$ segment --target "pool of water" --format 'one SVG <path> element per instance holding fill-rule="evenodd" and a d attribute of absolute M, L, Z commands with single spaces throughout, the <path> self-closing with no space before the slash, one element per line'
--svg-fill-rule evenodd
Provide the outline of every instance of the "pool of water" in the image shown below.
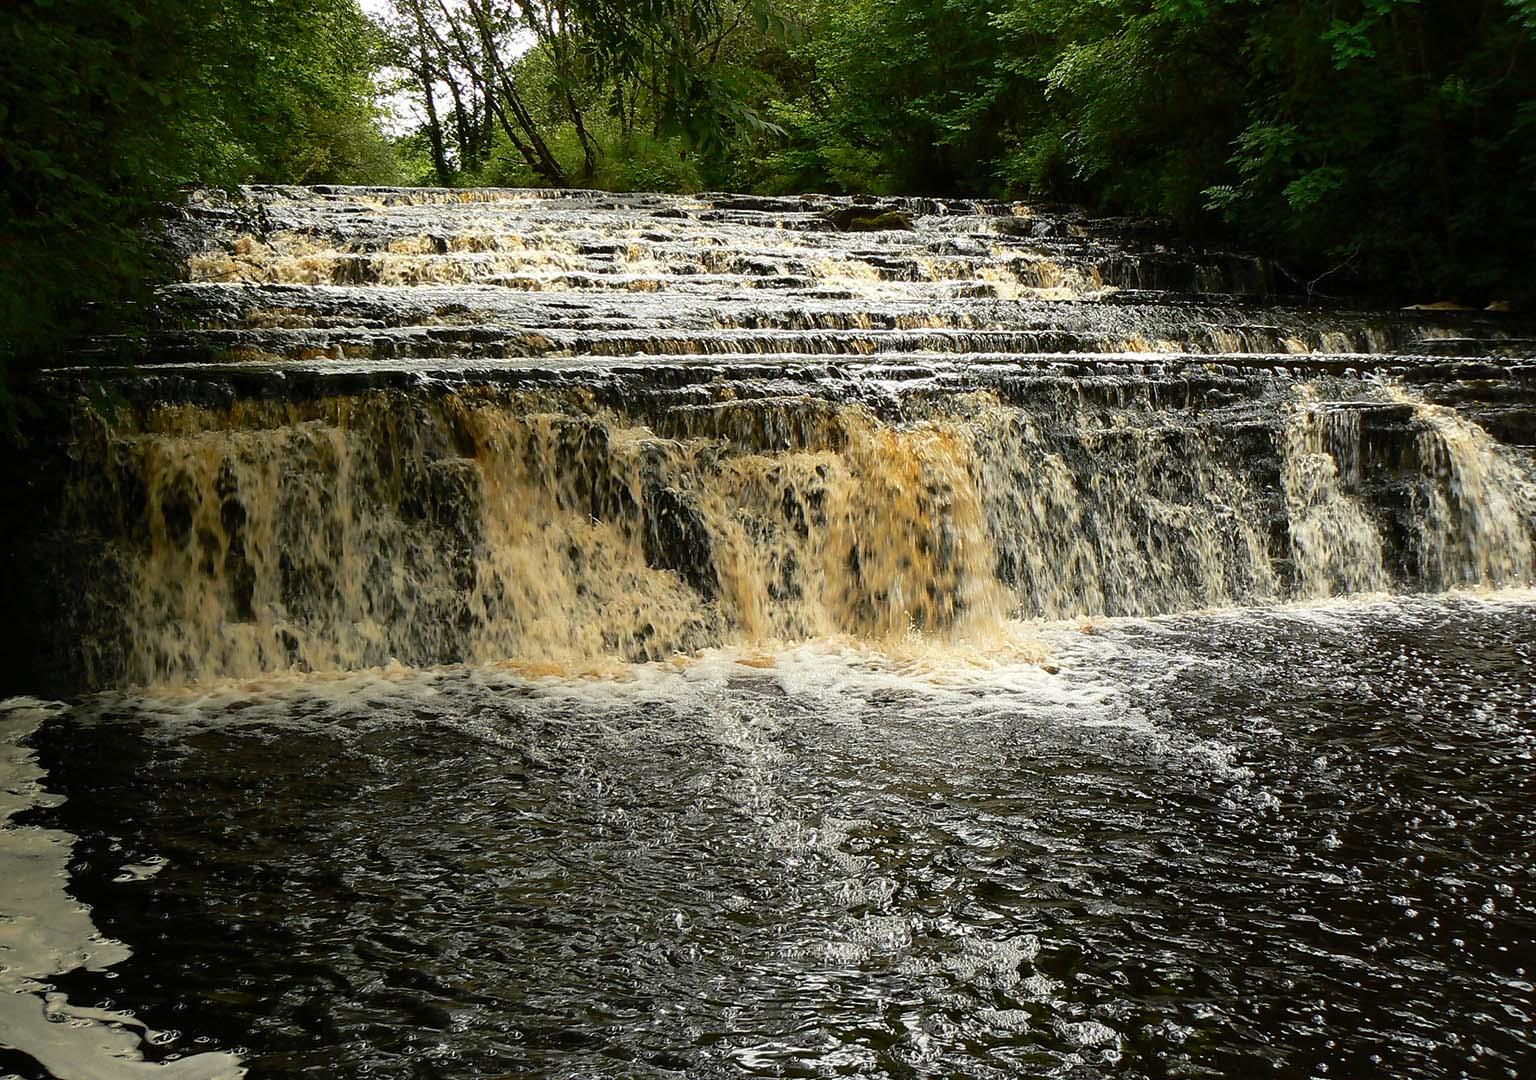
<path fill-rule="evenodd" d="M 1536 1067 L 1536 597 L 1506 592 L 1015 628 L 1038 647 L 884 651 L 836 642 L 575 675 L 503 668 L 386 671 L 148 695 L 106 694 L 52 709 L 28 741 L 50 794 L 16 821 L 73 835 L 67 888 L 131 955 L 42 984 L 127 1029 L 146 1060 L 188 1062 L 209 1049 L 236 1054 L 251 1077 L 773 1076 L 1006 1077 L 1522 1077 Z M 29 1053 L 0 1053 L 0 1074 L 48 1076 Z"/>

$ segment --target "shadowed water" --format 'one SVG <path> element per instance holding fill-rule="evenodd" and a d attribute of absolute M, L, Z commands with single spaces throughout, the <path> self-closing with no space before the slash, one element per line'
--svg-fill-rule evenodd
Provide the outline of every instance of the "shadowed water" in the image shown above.
<path fill-rule="evenodd" d="M 39 376 L 28 460 L 0 481 L 0 505 L 30 523 L 0 545 L 19 587 L 0 599 L 0 687 L 52 694 L 280 673 L 512 660 L 567 667 L 849 634 L 879 644 L 916 629 L 937 637 L 984 632 L 1003 618 L 1144 615 L 1381 591 L 1536 584 L 1536 376 L 1529 322 L 1500 313 L 1317 309 L 1272 297 L 1265 263 L 1059 206 L 968 200 L 616 195 L 592 192 L 254 188 L 194 194 L 168 231 L 185 279 L 159 289 L 155 329 L 132 340 L 102 341 Z"/>
<path fill-rule="evenodd" d="M 235 1048 L 253 1076 L 1042 1076 L 1521 1077 L 1536 1056 L 1536 886 L 1531 847 L 1536 830 L 1536 605 L 1513 595 L 1409 599 L 1043 627 L 1047 667 L 923 648 L 898 655 L 824 644 L 770 654 L 730 652 L 581 679 L 531 677 L 506 668 L 368 674 L 166 696 L 99 695 L 53 719 L 35 739 L 51 787 L 69 798 L 47 818 L 80 836 L 72 882 L 103 930 L 132 948 L 113 981 L 80 973 L 57 981 L 77 1004 L 106 1004 L 182 1034 L 170 1049 Z"/>
<path fill-rule="evenodd" d="M 185 273 L 160 290 L 150 333 L 94 342 L 28 381 L 27 447 L 0 477 L 0 563 L 0 692 L 50 695 L 0 704 L 0 1071 L 31 1078 L 686 1076 L 1516 1078 L 1533 1072 L 1536 789 L 1536 480 L 1536 325 L 1508 313 L 1326 309 L 1275 296 L 1265 263 L 1062 207 L 958 200 L 613 195 L 590 192 L 257 188 L 191 195 L 166 235 Z"/>

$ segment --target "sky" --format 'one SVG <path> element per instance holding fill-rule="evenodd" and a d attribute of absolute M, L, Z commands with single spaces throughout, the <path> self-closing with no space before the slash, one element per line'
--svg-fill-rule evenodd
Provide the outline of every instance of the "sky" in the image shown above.
<path fill-rule="evenodd" d="M 388 136 L 398 137 L 419 129 L 425 124 L 425 112 L 415 91 L 399 91 L 385 92 L 381 90 L 378 97 L 381 108 L 380 126 Z M 387 17 L 393 13 L 392 0 L 358 0 L 359 7 L 370 17 Z M 434 94 L 434 99 L 439 108 L 439 115 L 443 115 L 451 106 L 451 98 L 446 87 L 440 85 Z M 404 73 L 399 69 L 385 69 L 375 81 L 386 84 L 397 79 Z M 531 36 L 524 45 L 514 37 L 514 47 L 519 54 L 532 44 Z M 450 0 L 450 7 L 459 7 Z"/>
<path fill-rule="evenodd" d="M 424 112 L 415 94 L 402 91 L 385 92 L 381 91 L 378 96 L 381 111 L 380 126 L 387 136 L 399 137 L 421 127 L 425 120 Z M 382 18 L 392 13 L 390 0 L 358 0 L 359 6 L 369 17 Z M 400 69 L 385 69 L 376 79 L 376 83 L 386 83 L 401 75 Z M 435 96 L 445 100 L 448 96 L 445 89 Z"/>

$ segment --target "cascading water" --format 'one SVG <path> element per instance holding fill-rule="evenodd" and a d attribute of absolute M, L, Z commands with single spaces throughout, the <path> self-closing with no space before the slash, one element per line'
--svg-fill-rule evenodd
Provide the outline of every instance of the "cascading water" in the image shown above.
<path fill-rule="evenodd" d="M 1264 287 L 1263 266 L 1234 256 L 1119 249 L 1105 223 L 1013 205 L 919 201 L 901 204 L 911 230 L 838 232 L 832 199 L 777 200 L 280 190 L 252 191 L 256 214 L 207 195 L 180 229 L 190 280 L 166 292 L 174 328 L 150 340 L 116 407 L 79 420 L 56 528 L 96 557 L 75 683 L 156 685 L 271 672 L 504 660 L 572 665 L 657 658 L 730 643 L 982 632 L 1006 618 L 1135 615 L 1351 593 L 1530 583 L 1533 517 L 1529 466 L 1469 421 L 1414 397 L 1415 368 L 1457 378 L 1445 349 L 1498 352 L 1512 336 L 1498 321 L 1328 315 L 1252 305 L 1241 294 Z M 1147 282 L 1224 287 L 1225 294 L 1148 292 Z"/>
<path fill-rule="evenodd" d="M 745 400 L 719 384 L 689 387 L 691 402 L 655 416 L 592 402 L 590 390 L 375 392 L 310 401 L 156 406 L 96 431 L 70 494 L 82 528 L 96 527 L 112 573 L 98 574 L 86 601 L 119 624 L 86 643 L 89 681 L 160 684 L 285 670 L 352 670 L 396 660 L 414 665 L 502 660 L 565 664 L 656 659 L 722 644 L 785 642 L 847 633 L 881 642 L 908 633 L 982 632 L 1005 618 L 1134 615 L 1382 590 L 1525 584 L 1533 579 L 1528 481 L 1517 463 L 1469 426 L 1423 408 L 1399 438 L 1395 483 L 1379 493 L 1360 490 L 1361 413 L 1372 401 L 1319 404 L 1264 381 L 1243 408 L 1149 402 L 1155 383 L 1115 387 L 1113 404 L 1069 397 L 1046 408 L 1008 403 L 996 390 L 923 388 L 888 409 L 819 398 Z M 1412 520 L 1396 546 L 1378 523 L 1397 513 Z M 1250 410 L 1273 411 L 1274 430 L 1254 435 Z"/>
<path fill-rule="evenodd" d="M 1350 490 L 1360 482 L 1361 415 L 1355 410 L 1322 407 L 1304 397 L 1295 407 L 1295 415 L 1286 423 L 1282 475 L 1287 510 L 1289 538 L 1303 595 L 1317 597 L 1385 589 L 1389 580 L 1383 565 L 1383 540 L 1378 526 Z"/>
<path fill-rule="evenodd" d="M 1245 1075 L 1274 1067 L 1439 1076 L 1473 1042 L 1489 1077 L 1536 1046 L 1468 1000 L 1531 1012 L 1520 858 L 1532 744 L 1528 587 L 1536 584 L 1536 368 L 1532 329 L 1507 314 L 1311 310 L 1275 299 L 1262 261 L 1182 246 L 1067 209 L 958 200 L 624 196 L 579 192 L 263 188 L 198 195 L 170 230 L 186 279 L 161 290 L 158 327 L 132 340 L 102 340 L 33 380 L 30 443 L 7 484 L 6 684 L 75 699 L 7 705 L 29 747 L 9 767 L 19 791 L 46 773 L 70 798 L 30 801 L 55 816 L 44 897 L 60 892 L 70 832 L 81 835 L 71 885 L 127 945 L 97 943 L 136 991 L 92 1012 L 99 972 L 26 970 L 10 1043 L 56 1070 L 129 1053 L 160 1061 L 185 998 L 221 1052 L 181 1059 L 188 1075 L 230 1075 L 238 1056 L 258 1075 L 1025 1075 Z M 1467 754 L 1504 776 L 1494 819 L 1463 796 Z M 75 1016 L 92 1045 L 36 1046 L 45 993 L 49 1015 Z M 215 942 L 229 962 L 193 969 L 157 940 Z M 1336 999 L 1385 1010 L 1401 1037 L 1325 1012 Z M 1469 971 L 1437 936 L 1503 942 Z M 1417 863 L 1457 850 L 1431 895 Z M 1263 953 L 1284 925 L 1298 952 L 1281 964 Z"/>

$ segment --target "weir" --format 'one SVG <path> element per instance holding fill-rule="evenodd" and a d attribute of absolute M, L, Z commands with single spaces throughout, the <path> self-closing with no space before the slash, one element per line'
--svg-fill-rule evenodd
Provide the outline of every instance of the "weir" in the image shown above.
<path fill-rule="evenodd" d="M 1536 333 L 1513 314 L 1310 307 L 1278 290 L 1278 268 L 1060 207 L 944 200 L 623 196 L 578 192 L 256 188 L 196 197 L 167 230 L 183 279 L 162 288 L 145 334 L 90 342 L 22 385 L 27 443 L 0 479 L 0 665 L 0 759 L 0 1071 L 60 1077 L 936 1076 L 1516 1076 L 1531 1059 L 1535 714 L 1536 514 Z"/>
<path fill-rule="evenodd" d="M 1164 613 L 1361 593 L 1536 584 L 1536 367 L 1531 326 L 1491 313 L 1317 310 L 1277 299 L 1271 269 L 1247 257 L 1180 246 L 1132 224 L 1053 207 L 950 200 L 625 196 L 572 192 L 250 188 L 238 199 L 203 193 L 171 228 L 186 280 L 163 289 L 158 329 L 133 341 L 102 341 L 39 376 L 30 392 L 46 406 L 5 496 L 11 512 L 8 683 L 33 692 L 186 683 L 275 672 L 499 661 L 572 669 L 607 660 L 656 660 L 721 644 L 780 643 L 844 635 L 881 642 L 917 633 L 984 642 L 1008 620 Z"/>

